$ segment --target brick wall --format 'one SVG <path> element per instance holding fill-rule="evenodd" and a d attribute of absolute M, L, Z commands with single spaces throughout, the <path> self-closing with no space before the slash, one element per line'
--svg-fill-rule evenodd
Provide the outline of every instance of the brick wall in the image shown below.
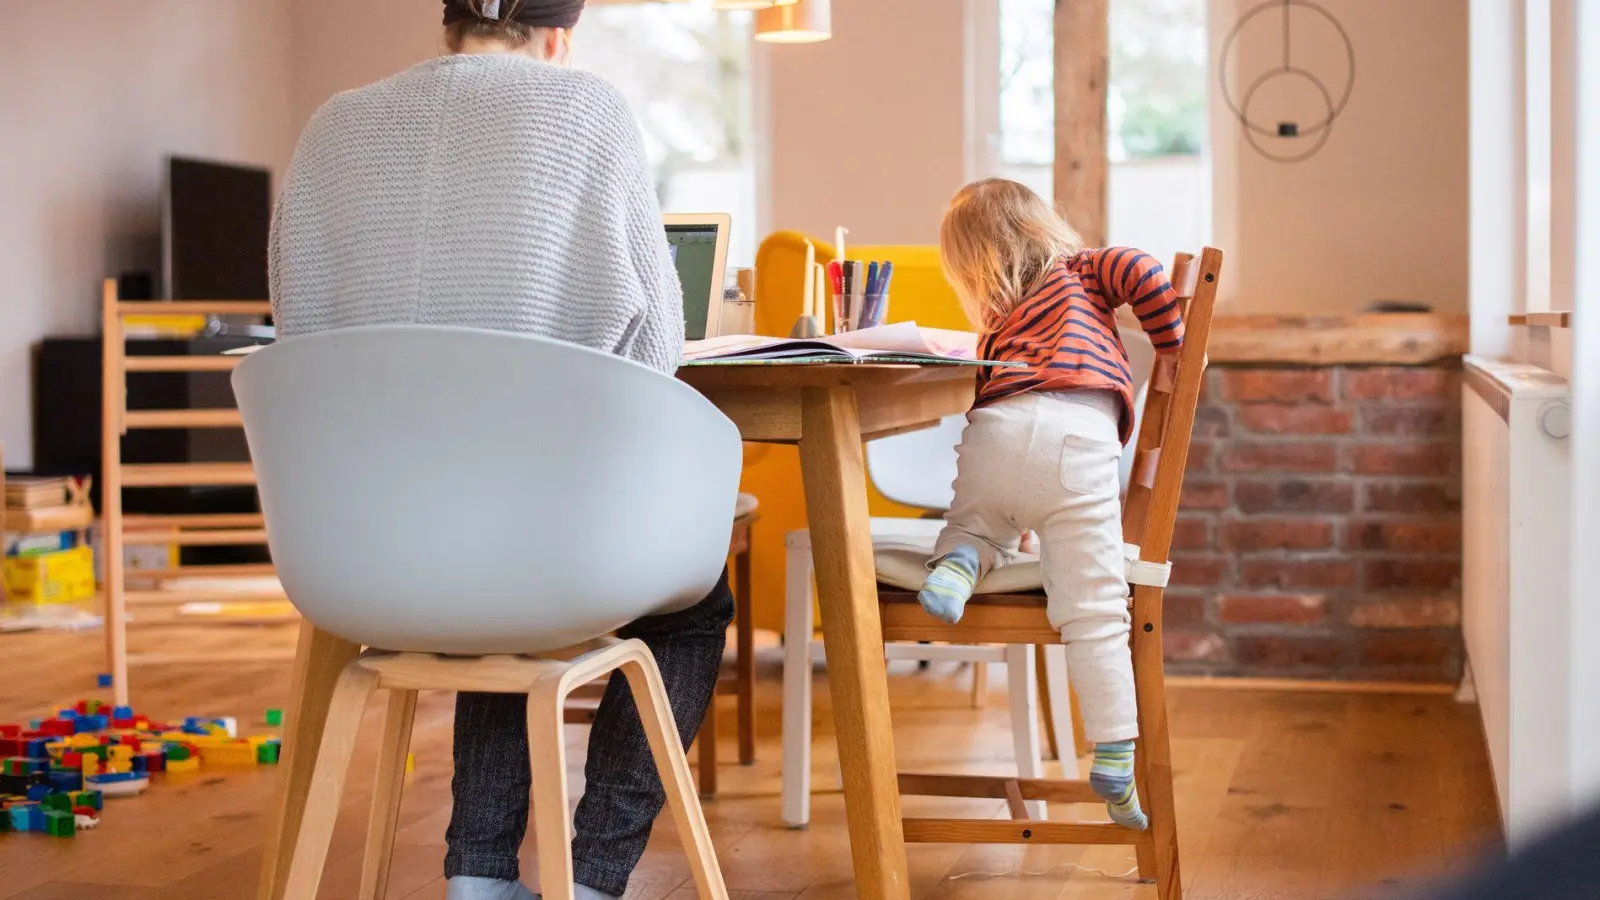
<path fill-rule="evenodd" d="M 1452 367 L 1249 368 L 1212 365 L 1201 400 L 1172 556 L 1175 568 L 1165 604 L 1165 638 L 1169 669 L 1174 672 L 1390 680 L 1453 681 L 1460 676 L 1460 485 L 1459 370 Z"/>

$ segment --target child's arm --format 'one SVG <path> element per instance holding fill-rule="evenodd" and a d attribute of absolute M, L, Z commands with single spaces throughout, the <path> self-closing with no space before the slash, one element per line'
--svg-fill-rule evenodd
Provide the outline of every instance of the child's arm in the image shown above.
<path fill-rule="evenodd" d="M 1125 304 L 1130 306 L 1158 353 L 1177 353 L 1183 344 L 1184 327 L 1175 292 L 1162 265 L 1151 255 L 1132 248 L 1114 247 L 1084 251 L 1084 260 L 1101 284 L 1103 294 L 1112 308 Z"/>

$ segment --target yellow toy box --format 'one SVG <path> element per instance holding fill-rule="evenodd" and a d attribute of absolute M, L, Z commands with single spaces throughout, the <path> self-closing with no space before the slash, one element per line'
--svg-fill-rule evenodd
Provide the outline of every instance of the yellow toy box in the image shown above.
<path fill-rule="evenodd" d="M 93 551 L 86 545 L 67 550 L 30 556 L 9 557 L 4 560 L 3 571 L 7 597 L 14 602 L 51 603 L 65 603 L 94 597 L 95 590 Z"/>

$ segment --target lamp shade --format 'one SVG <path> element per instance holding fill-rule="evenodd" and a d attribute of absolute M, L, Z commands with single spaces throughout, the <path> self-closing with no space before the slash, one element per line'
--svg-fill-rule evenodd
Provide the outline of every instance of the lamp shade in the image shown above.
<path fill-rule="evenodd" d="M 767 43 L 808 43 L 824 41 L 832 37 L 830 0 L 800 0 L 796 2 L 759 9 L 756 14 L 756 39 Z"/>
<path fill-rule="evenodd" d="M 758 10 L 776 5 L 780 0 L 715 0 L 714 7 L 719 10 Z"/>

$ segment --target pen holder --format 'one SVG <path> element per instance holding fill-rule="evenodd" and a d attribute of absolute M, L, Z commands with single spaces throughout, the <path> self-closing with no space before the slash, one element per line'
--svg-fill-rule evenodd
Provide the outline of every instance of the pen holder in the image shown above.
<path fill-rule="evenodd" d="M 870 295 L 854 296 L 842 294 L 832 294 L 832 304 L 834 333 L 842 333 L 880 326 L 885 323 L 889 298 L 887 293 Z"/>

